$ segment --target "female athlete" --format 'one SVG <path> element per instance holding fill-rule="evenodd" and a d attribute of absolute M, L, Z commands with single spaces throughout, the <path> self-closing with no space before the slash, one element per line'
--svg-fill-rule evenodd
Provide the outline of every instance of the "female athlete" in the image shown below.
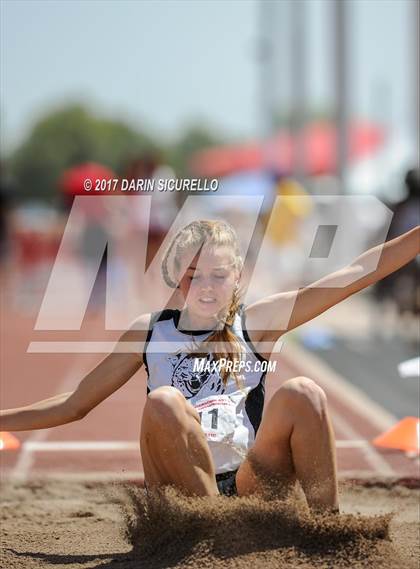
<path fill-rule="evenodd" d="M 221 221 L 199 220 L 191 223 L 177 232 L 162 261 L 162 274 L 168 286 L 179 288 L 185 302 L 182 310 L 168 310 L 140 316 L 128 331 L 122 335 L 114 350 L 83 379 L 75 390 L 24 407 L 1 411 L 0 430 L 14 431 L 47 428 L 79 420 L 124 384 L 144 363 L 148 378 L 148 394 L 141 422 L 140 446 L 146 489 L 151 489 L 165 485 L 174 485 L 188 495 L 209 496 L 221 494 L 245 496 L 261 490 L 263 481 L 261 473 L 278 481 L 279 487 L 289 487 L 299 480 L 311 509 L 338 511 L 338 500 L 334 437 L 324 391 L 308 377 L 296 377 L 283 383 L 268 402 L 263 415 L 265 369 L 275 344 L 283 334 L 309 321 L 353 294 L 377 282 L 412 260 L 420 251 L 420 226 L 361 255 L 351 264 L 302 289 L 273 295 L 247 306 L 241 304 L 239 291 L 242 263 L 237 236 L 229 224 Z M 293 308 L 288 324 L 284 327 L 284 313 L 290 313 L 291 304 Z M 379 256 L 375 270 L 370 270 Z"/>

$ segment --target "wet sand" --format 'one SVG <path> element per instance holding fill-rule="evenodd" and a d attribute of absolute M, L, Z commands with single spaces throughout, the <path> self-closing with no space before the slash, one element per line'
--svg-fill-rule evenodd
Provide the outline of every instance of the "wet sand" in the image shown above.
<path fill-rule="evenodd" d="M 311 515 L 300 492 L 284 500 L 267 499 L 255 496 L 247 498 L 187 498 L 168 488 L 147 497 L 142 488 L 107 482 L 81 482 L 39 479 L 24 483 L 3 483 L 1 491 L 1 567 L 13 569 L 54 567 L 72 569 L 97 568 L 144 569 L 187 568 L 245 568 L 260 569 L 305 567 L 340 568 L 344 567 L 397 568 L 417 568 L 420 553 L 419 538 L 419 490 L 377 483 L 370 487 L 348 482 L 340 484 L 340 515 Z"/>

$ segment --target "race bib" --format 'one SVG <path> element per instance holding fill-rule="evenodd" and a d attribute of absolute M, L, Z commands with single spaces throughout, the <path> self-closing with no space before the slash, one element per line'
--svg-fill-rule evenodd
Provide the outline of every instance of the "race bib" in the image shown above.
<path fill-rule="evenodd" d="M 206 436 L 208 441 L 219 442 L 223 442 L 232 441 L 238 422 L 236 415 L 236 407 L 234 402 L 226 395 L 216 395 L 202 399 L 194 406 L 200 417 L 201 426 Z"/>

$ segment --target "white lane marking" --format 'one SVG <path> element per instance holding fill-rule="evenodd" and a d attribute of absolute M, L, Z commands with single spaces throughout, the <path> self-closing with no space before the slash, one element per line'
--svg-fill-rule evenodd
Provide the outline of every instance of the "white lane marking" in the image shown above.
<path fill-rule="evenodd" d="M 12 477 L 17 480 L 24 482 L 27 480 L 29 473 L 34 461 L 32 445 L 41 444 L 48 444 L 45 440 L 50 433 L 49 428 L 36 431 L 28 437 L 28 438 L 23 444 L 17 461 L 12 472 Z M 57 387 L 58 393 L 68 391 L 74 387 L 75 382 L 80 381 L 80 377 L 84 370 L 77 361 L 69 370 Z"/>
<path fill-rule="evenodd" d="M 389 464 L 367 440 L 365 445 L 360 446 L 357 448 L 362 448 L 366 460 L 377 474 L 388 476 L 394 476 L 395 472 Z M 348 436 L 353 438 L 352 441 L 359 440 L 361 439 L 357 439 L 358 434 L 348 422 L 341 415 L 331 412 L 333 424 L 342 432 L 345 432 Z M 346 446 L 341 448 L 356 448 L 354 447 Z"/>
<path fill-rule="evenodd" d="M 96 451 L 139 451 L 140 446 L 138 441 L 49 441 L 43 442 L 33 441 L 35 442 L 30 441 L 23 444 L 26 446 L 33 452 L 63 452 Z"/>
<path fill-rule="evenodd" d="M 29 471 L 33 464 L 32 452 L 29 447 L 27 447 L 28 444 L 37 442 L 39 443 L 47 437 L 48 433 L 44 430 L 39 430 L 30 435 L 28 439 L 22 445 L 20 453 L 17 461 L 13 469 L 12 473 L 12 477 L 18 480 L 23 482 L 27 480 L 28 475 Z"/>
<path fill-rule="evenodd" d="M 139 441 L 25 441 L 22 446 L 32 453 L 37 452 L 68 452 L 91 451 L 139 451 Z M 336 443 L 337 448 L 363 448 L 371 446 L 370 441 L 357 439 L 355 440 L 337 440 Z"/>
<path fill-rule="evenodd" d="M 398 370 L 399 374 L 402 378 L 414 378 L 418 379 L 420 376 L 420 356 L 412 359 L 401 362 L 398 366 Z"/>
<path fill-rule="evenodd" d="M 348 439 L 350 440 L 337 440 L 336 443 L 336 447 L 339 448 L 348 448 L 352 449 L 359 448 L 364 448 L 370 446 L 372 446 L 369 440 L 352 440 Z"/>

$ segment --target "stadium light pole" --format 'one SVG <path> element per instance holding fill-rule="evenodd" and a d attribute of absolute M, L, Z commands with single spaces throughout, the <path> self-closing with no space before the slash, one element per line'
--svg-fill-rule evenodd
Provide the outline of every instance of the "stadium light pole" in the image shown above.
<path fill-rule="evenodd" d="M 409 35 L 409 39 L 410 43 L 409 48 L 412 55 L 412 68 L 410 64 L 409 76 L 410 86 L 410 91 L 412 94 L 411 110 L 413 123 L 412 130 L 417 166 L 419 166 L 420 161 L 419 157 L 420 147 L 420 126 L 419 107 L 420 103 L 419 94 L 419 84 L 420 78 L 419 67 L 420 63 L 419 58 L 419 51 L 420 47 L 419 42 L 420 33 L 419 26 L 420 11 L 419 7 L 420 3 L 419 0 L 412 0 L 411 10 L 409 11 L 409 15 L 412 20 L 412 31 Z"/>
<path fill-rule="evenodd" d="M 346 177 L 348 162 L 348 127 L 349 105 L 348 58 L 349 52 L 348 39 L 348 22 L 349 12 L 348 7 L 352 0 L 334 0 L 333 8 L 334 14 L 333 22 L 334 34 L 334 64 L 335 86 L 335 121 L 337 136 L 337 175 L 342 193 L 346 193 Z"/>
<path fill-rule="evenodd" d="M 259 21 L 260 25 L 259 34 L 259 43 L 258 50 L 260 74 L 259 85 L 259 131 L 264 150 L 264 163 L 268 169 L 272 163 L 272 158 L 270 155 L 270 146 L 269 142 L 274 132 L 274 107 L 276 73 L 274 69 L 274 35 L 276 20 L 276 2 L 264 0 L 260 0 L 259 7 Z"/>
<path fill-rule="evenodd" d="M 294 176 L 301 184 L 304 180 L 305 174 L 306 151 L 304 137 L 304 130 L 306 123 L 306 79 L 307 75 L 306 62 L 306 37 L 305 14 L 305 2 L 301 0 L 291 2 L 291 26 L 292 30 L 291 39 L 291 70 L 292 88 L 291 127 L 294 143 Z"/>

